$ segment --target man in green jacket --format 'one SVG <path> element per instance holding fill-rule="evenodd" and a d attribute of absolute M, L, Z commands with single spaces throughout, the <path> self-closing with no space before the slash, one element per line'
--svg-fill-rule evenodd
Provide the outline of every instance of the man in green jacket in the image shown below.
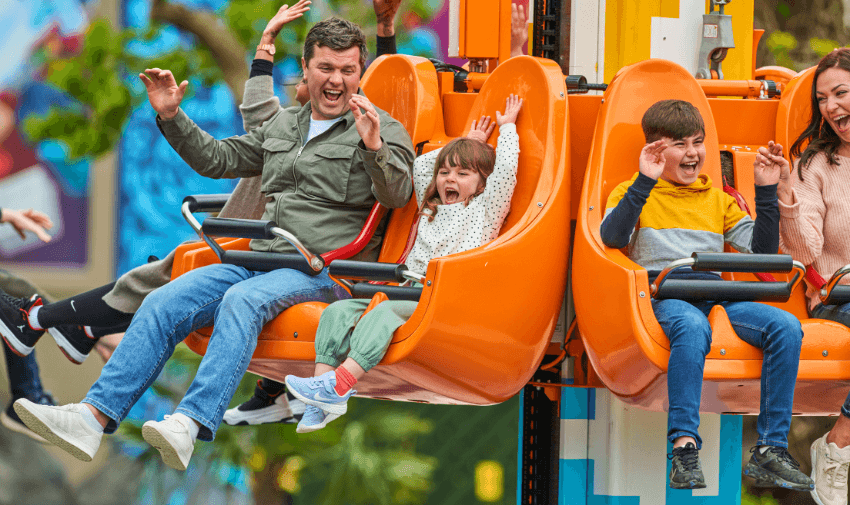
<path fill-rule="evenodd" d="M 262 190 L 268 199 L 263 218 L 273 220 L 299 238 L 312 252 L 320 254 L 347 244 L 358 234 L 375 199 L 389 207 L 402 207 L 413 192 L 410 174 L 414 154 L 412 143 L 404 127 L 357 92 L 366 52 L 363 31 L 350 22 L 334 18 L 315 24 L 306 37 L 302 62 L 311 100 L 306 106 L 281 110 L 259 128 L 246 135 L 217 141 L 201 130 L 178 108 L 188 82 L 177 84 L 170 70 L 148 69 L 142 77 L 164 137 L 196 172 L 209 177 L 262 176 Z M 185 470 L 193 451 L 195 439 L 212 440 L 256 346 L 256 337 L 265 324 L 291 305 L 311 300 L 333 302 L 343 294 L 324 272 L 313 277 L 287 268 L 264 273 L 232 265 L 216 264 L 188 272 L 145 297 L 122 341 L 81 403 L 56 407 L 37 405 L 24 399 L 15 403 L 15 410 L 29 428 L 83 461 L 90 461 L 99 448 L 103 433 L 112 433 L 160 372 L 177 344 L 198 327 L 216 326 L 195 379 L 174 413 L 163 421 L 144 423 L 142 437 L 159 450 L 167 466 Z M 290 244 L 276 240 L 252 240 L 252 250 L 294 252 Z M 360 255 L 365 259 L 375 259 L 380 236 Z"/>

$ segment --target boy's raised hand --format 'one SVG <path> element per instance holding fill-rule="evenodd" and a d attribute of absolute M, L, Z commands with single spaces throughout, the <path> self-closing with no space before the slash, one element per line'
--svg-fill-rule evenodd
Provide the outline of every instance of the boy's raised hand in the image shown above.
<path fill-rule="evenodd" d="M 646 176 L 656 180 L 662 175 L 665 166 L 666 160 L 663 152 L 668 146 L 662 138 L 656 141 L 645 145 L 641 151 L 639 159 L 639 171 Z"/>
<path fill-rule="evenodd" d="M 763 147 L 759 148 L 758 152 L 754 161 L 754 179 L 755 185 L 762 186 L 778 184 L 782 186 L 784 191 L 786 189 L 790 190 L 791 179 L 790 174 L 790 164 L 782 155 L 782 145 L 770 141 L 767 148 Z"/>
<path fill-rule="evenodd" d="M 170 70 L 162 70 L 158 68 L 152 69 L 146 69 L 144 73 L 140 73 L 139 77 L 144 84 L 147 90 L 149 100 L 153 108 L 159 115 L 163 119 L 168 120 L 173 118 L 177 113 L 179 106 L 189 82 L 185 80 L 178 86 L 174 77 Z"/>
<path fill-rule="evenodd" d="M 509 123 L 515 123 L 519 112 L 524 101 L 516 95 L 510 94 L 506 101 L 506 108 L 503 116 L 498 110 L 496 113 L 496 123 L 500 126 Z"/>
<path fill-rule="evenodd" d="M 469 131 L 466 136 L 468 138 L 478 140 L 482 142 L 486 142 L 495 129 L 496 123 L 492 121 L 490 116 L 482 116 L 479 121 L 473 120 Z"/>

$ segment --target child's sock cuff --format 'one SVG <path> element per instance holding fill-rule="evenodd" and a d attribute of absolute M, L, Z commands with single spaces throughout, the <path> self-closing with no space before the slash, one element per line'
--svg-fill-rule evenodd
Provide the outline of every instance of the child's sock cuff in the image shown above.
<path fill-rule="evenodd" d="M 44 328 L 39 325 L 38 318 L 38 313 L 42 307 L 41 305 L 36 305 L 35 307 L 31 308 L 28 314 L 28 323 L 32 329 L 37 330 L 44 330 Z"/>
<path fill-rule="evenodd" d="M 346 369 L 341 366 L 336 369 L 336 383 L 335 390 L 341 397 L 345 394 L 357 383 L 357 379 Z"/>

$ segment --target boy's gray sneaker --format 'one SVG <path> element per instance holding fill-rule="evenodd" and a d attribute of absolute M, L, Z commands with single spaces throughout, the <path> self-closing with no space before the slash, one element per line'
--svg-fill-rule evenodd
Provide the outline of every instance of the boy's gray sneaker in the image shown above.
<path fill-rule="evenodd" d="M 672 461 L 669 482 L 670 488 L 675 489 L 698 489 L 706 487 L 704 476 L 702 471 L 697 448 L 694 444 L 689 442 L 683 447 L 674 448 L 671 454 L 667 457 Z"/>
<path fill-rule="evenodd" d="M 754 487 L 780 487 L 802 491 L 811 491 L 814 487 L 813 480 L 799 470 L 799 463 L 795 461 L 786 448 L 770 446 L 762 455 L 758 445 L 749 450 L 753 454 L 744 469 L 742 474 L 755 479 Z"/>

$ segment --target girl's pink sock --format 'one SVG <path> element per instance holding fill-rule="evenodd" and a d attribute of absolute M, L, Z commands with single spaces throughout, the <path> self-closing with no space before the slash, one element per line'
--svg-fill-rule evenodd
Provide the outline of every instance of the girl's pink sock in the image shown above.
<path fill-rule="evenodd" d="M 347 370 L 341 366 L 336 369 L 336 382 L 335 391 L 341 396 L 345 395 L 357 382 L 357 379 Z"/>

